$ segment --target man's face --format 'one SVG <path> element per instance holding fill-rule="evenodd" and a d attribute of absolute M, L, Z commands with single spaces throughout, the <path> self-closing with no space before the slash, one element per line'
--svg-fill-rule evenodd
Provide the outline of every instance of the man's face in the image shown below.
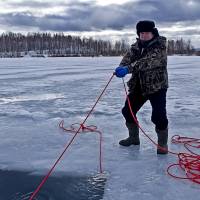
<path fill-rule="evenodd" d="M 150 40 L 154 37 L 153 36 L 152 32 L 140 32 L 140 35 L 139 36 L 141 40 L 146 41 Z"/>

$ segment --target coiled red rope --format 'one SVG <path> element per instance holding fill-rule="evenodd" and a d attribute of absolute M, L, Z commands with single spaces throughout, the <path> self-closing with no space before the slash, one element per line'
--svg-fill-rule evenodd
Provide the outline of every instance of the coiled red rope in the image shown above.
<path fill-rule="evenodd" d="M 171 140 L 172 143 L 179 144 L 184 144 L 184 147 L 190 152 L 188 153 L 178 153 L 178 162 L 179 163 L 170 165 L 167 169 L 168 174 L 173 177 L 179 179 L 187 179 L 193 182 L 200 184 L 200 155 L 196 152 L 193 151 L 199 151 L 200 147 L 200 139 L 193 138 L 187 137 L 182 137 L 178 135 L 174 135 Z M 171 172 L 173 167 L 174 169 L 175 167 L 179 167 L 185 174 L 186 175 L 175 175 L 175 174 Z M 190 149 L 193 148 L 193 150 Z"/>
<path fill-rule="evenodd" d="M 48 172 L 46 176 L 43 178 L 41 182 L 36 189 L 32 194 L 29 200 L 33 200 L 33 199 L 38 193 L 49 177 L 58 163 L 60 161 L 64 154 L 72 143 L 77 135 L 80 131 L 81 129 L 85 129 L 85 127 L 88 131 L 89 129 L 94 130 L 89 126 L 84 126 L 85 123 L 93 111 L 99 101 L 103 95 L 105 91 L 110 83 L 114 76 L 114 73 L 110 78 L 106 85 L 97 99 L 91 110 L 89 112 L 83 121 L 80 125 L 78 129 L 77 128 L 76 132 L 74 128 L 74 135 L 70 141 L 66 144 L 66 146 L 63 151 L 55 162 L 51 168 Z M 65 130 L 64 126 L 64 121 L 59 124 L 59 126 L 62 128 L 64 128 L 63 130 Z M 100 165 L 100 169 L 102 170 L 101 163 Z M 96 130 L 96 132 L 100 133 L 100 132 Z M 101 152 L 100 150 L 100 154 L 101 156 Z M 101 141 L 100 144 L 101 146 Z M 73 127 L 72 128 L 73 130 Z M 101 134 L 100 135 L 101 137 Z"/>
<path fill-rule="evenodd" d="M 178 135 L 174 135 L 171 140 L 172 143 L 179 144 L 184 144 L 185 148 L 191 153 L 176 153 L 168 150 L 167 149 L 168 153 L 178 156 L 178 163 L 176 164 L 171 164 L 167 169 L 167 173 L 171 176 L 178 179 L 187 179 L 193 182 L 200 184 L 200 155 L 197 153 L 191 150 L 190 148 L 196 149 L 196 151 L 200 149 L 200 139 L 193 138 L 187 137 L 182 137 Z M 163 149 L 161 150 L 166 150 L 166 149 L 161 147 L 148 136 L 139 124 L 139 123 L 132 110 L 125 83 L 123 78 L 123 83 L 130 111 L 134 121 L 145 136 L 158 148 Z M 185 176 L 179 176 L 172 173 L 171 171 L 173 167 L 178 167 L 183 171 L 185 172 Z"/>

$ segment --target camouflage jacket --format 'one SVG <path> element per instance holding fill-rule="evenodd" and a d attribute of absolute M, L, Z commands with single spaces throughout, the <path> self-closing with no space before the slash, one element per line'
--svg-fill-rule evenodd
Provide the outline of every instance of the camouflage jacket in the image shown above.
<path fill-rule="evenodd" d="M 131 46 L 130 50 L 126 53 L 122 60 L 120 64 L 120 66 L 128 66 L 129 72 L 130 73 L 132 73 L 132 76 L 128 82 L 129 92 L 133 92 L 136 87 L 136 84 L 139 84 L 141 91 L 142 95 L 148 95 L 153 93 L 161 89 L 168 88 L 168 83 L 167 62 L 166 41 L 166 37 L 159 36 L 154 39 L 148 44 L 146 48 L 143 49 L 139 48 L 139 39 L 132 45 Z"/>

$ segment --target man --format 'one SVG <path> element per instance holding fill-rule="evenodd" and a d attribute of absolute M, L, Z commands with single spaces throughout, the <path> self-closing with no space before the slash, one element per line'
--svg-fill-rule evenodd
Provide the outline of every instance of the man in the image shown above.
<path fill-rule="evenodd" d="M 121 62 L 119 66 L 115 69 L 115 73 L 117 77 L 122 78 L 128 73 L 132 73 L 132 76 L 128 82 L 129 92 L 128 96 L 130 100 L 132 109 L 134 114 L 136 114 L 147 100 L 149 100 L 151 104 L 152 108 L 152 114 L 151 119 L 155 126 L 155 130 L 157 134 L 158 138 L 158 145 L 161 146 L 157 148 L 157 154 L 168 154 L 168 147 L 167 143 L 168 139 L 168 122 L 166 110 L 166 96 L 168 85 L 167 61 L 166 42 L 166 38 L 159 35 L 157 28 L 155 28 L 155 23 L 152 21 L 139 21 L 136 26 L 137 34 L 139 37 L 135 43 L 131 46 L 130 50 L 126 53 Z M 126 99 L 125 105 L 122 110 L 122 113 L 126 121 L 126 125 L 128 129 L 129 133 L 129 137 L 126 139 L 120 141 L 119 144 L 123 146 L 138 145 L 140 144 L 139 133 L 139 129 L 132 116 L 128 105 L 128 101 Z"/>

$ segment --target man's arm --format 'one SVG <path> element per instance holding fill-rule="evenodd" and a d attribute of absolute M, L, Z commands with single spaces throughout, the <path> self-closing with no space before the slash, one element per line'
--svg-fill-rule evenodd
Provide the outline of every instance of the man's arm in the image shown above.
<path fill-rule="evenodd" d="M 131 54 L 130 49 L 129 52 L 128 50 L 122 59 L 119 65 L 120 66 L 127 66 L 131 64 Z"/>
<path fill-rule="evenodd" d="M 133 73 L 136 69 L 135 70 L 134 66 L 136 62 L 136 60 L 134 63 L 134 55 L 132 51 L 131 50 L 131 49 L 128 51 L 127 52 L 122 59 L 119 66 L 124 66 L 128 67 L 128 71 L 129 73 Z"/>

